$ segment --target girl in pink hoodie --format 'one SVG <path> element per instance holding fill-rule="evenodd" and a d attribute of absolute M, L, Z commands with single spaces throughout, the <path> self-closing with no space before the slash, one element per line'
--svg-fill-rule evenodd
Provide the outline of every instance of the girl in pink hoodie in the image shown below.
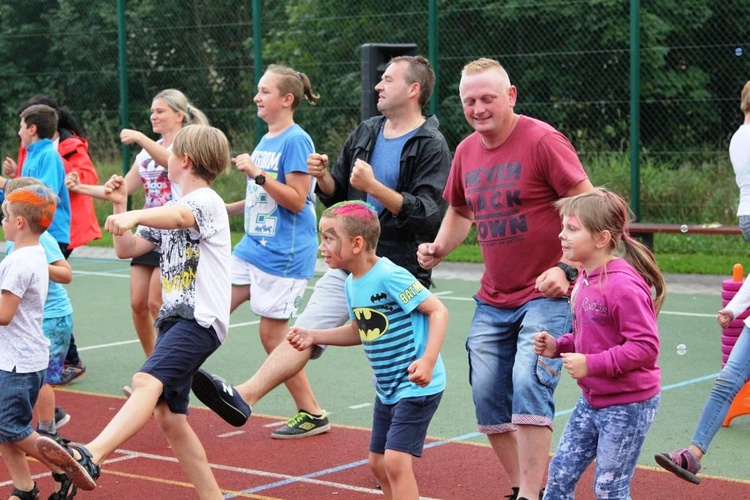
<path fill-rule="evenodd" d="M 578 480 L 591 462 L 596 459 L 594 487 L 596 497 L 630 499 L 630 485 L 646 434 L 655 417 L 660 399 L 660 370 L 657 364 L 659 340 L 656 316 L 665 299 L 665 283 L 650 251 L 628 235 L 629 210 L 624 200 L 615 193 L 599 188 L 591 192 L 559 200 L 556 205 L 562 217 L 563 227 L 560 237 L 564 259 L 581 263 L 582 271 L 572 294 L 573 332 L 556 339 L 545 331 L 534 335 L 534 348 L 538 355 L 563 358 L 563 366 L 578 383 L 583 392 L 570 417 L 550 465 L 544 499 L 573 499 Z"/>

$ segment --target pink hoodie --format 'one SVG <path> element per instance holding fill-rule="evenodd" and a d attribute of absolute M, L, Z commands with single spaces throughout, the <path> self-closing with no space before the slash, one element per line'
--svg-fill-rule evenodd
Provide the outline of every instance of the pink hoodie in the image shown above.
<path fill-rule="evenodd" d="M 578 280 L 573 293 L 574 331 L 558 339 L 558 353 L 573 352 L 585 354 L 589 372 L 588 376 L 577 381 L 586 399 L 591 406 L 598 409 L 610 406 L 642 402 L 660 393 L 660 369 L 657 364 L 659 349 L 658 329 L 651 290 L 642 277 L 623 258 L 615 258 L 605 266 L 594 271 L 589 276 L 584 271 Z"/>

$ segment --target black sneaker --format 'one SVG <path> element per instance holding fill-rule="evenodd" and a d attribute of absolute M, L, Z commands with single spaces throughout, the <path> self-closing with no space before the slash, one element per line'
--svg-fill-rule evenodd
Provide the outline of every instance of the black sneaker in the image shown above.
<path fill-rule="evenodd" d="M 245 424 L 251 414 L 251 408 L 243 399 L 235 387 L 221 377 L 211 374 L 199 368 L 193 377 L 192 386 L 192 391 L 198 399 L 227 422 L 235 427 L 239 427 Z"/>
<path fill-rule="evenodd" d="M 59 407 L 55 407 L 54 417 L 56 428 L 58 430 L 67 424 L 71 419 L 70 415 L 66 413 L 63 409 Z"/>
<path fill-rule="evenodd" d="M 272 432 L 271 437 L 278 439 L 291 439 L 308 437 L 327 432 L 330 428 L 329 421 L 325 410 L 321 416 L 316 417 L 301 409 L 298 414 L 287 422 L 284 426 Z"/>
<path fill-rule="evenodd" d="M 85 374 L 86 370 L 86 367 L 82 360 L 75 364 L 65 365 L 59 383 L 52 383 L 49 385 L 58 386 L 65 386 L 71 383 L 78 378 Z"/>

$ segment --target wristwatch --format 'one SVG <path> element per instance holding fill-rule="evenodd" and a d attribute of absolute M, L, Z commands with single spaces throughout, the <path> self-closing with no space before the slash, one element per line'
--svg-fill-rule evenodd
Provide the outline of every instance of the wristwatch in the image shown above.
<path fill-rule="evenodd" d="M 261 174 L 260 174 L 254 178 L 255 182 L 258 186 L 262 186 L 266 181 L 266 179 L 265 175 Z"/>
<path fill-rule="evenodd" d="M 572 282 L 576 280 L 579 274 L 578 269 L 562 262 L 558 262 L 555 266 L 561 268 L 565 272 L 565 276 L 568 281 Z"/>

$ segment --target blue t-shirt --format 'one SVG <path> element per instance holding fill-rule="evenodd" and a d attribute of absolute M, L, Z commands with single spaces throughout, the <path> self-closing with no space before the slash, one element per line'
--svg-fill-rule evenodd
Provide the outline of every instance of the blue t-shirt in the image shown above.
<path fill-rule="evenodd" d="M 66 245 L 70 243 L 70 232 L 71 210 L 68 190 L 65 186 L 65 172 L 62 160 L 50 139 L 41 139 L 29 145 L 27 149 L 27 156 L 22 167 L 22 175 L 35 178 L 47 186 L 58 198 L 58 202 L 52 223 L 48 230 L 56 241 Z"/>
<path fill-rule="evenodd" d="M 396 190 L 400 174 L 400 164 L 403 147 L 408 140 L 415 134 L 418 129 L 415 129 L 399 137 L 388 139 L 383 136 L 383 127 L 381 127 L 370 158 L 370 162 L 376 180 L 392 190 Z M 374 196 L 367 194 L 367 202 L 373 205 L 377 213 L 380 213 L 384 207 Z"/>
<path fill-rule="evenodd" d="M 314 181 L 310 187 L 304 209 L 295 213 L 279 205 L 263 188 L 255 183 L 254 179 L 248 178 L 247 182 L 245 208 L 245 234 L 234 250 L 234 255 L 273 276 L 300 279 L 309 279 L 313 277 L 318 245 L 315 208 Z M 296 172 L 308 173 L 307 158 L 314 150 L 312 139 L 302 128 L 295 124 L 280 134 L 270 138 L 264 135 L 252 154 L 253 161 L 267 175 L 285 184 L 287 173 Z"/>
<path fill-rule="evenodd" d="M 54 282 L 50 280 L 49 283 L 47 297 L 44 306 L 43 319 L 61 318 L 69 315 L 73 313 L 72 304 L 66 290 L 62 284 Z M 58 244 L 47 230 L 40 237 L 39 242 L 44 250 L 46 258 L 48 264 L 65 259 Z M 14 247 L 14 242 L 6 241 L 6 253 L 10 254 Z"/>
<path fill-rule="evenodd" d="M 432 294 L 409 272 L 385 258 L 380 258 L 370 271 L 356 280 L 350 274 L 345 281 L 346 297 L 351 319 L 357 322 L 363 347 L 375 375 L 377 396 L 383 404 L 393 404 L 404 398 L 437 394 L 445 389 L 446 377 L 442 357 L 438 356 L 430 384 L 423 388 L 408 380 L 407 369 L 412 362 L 422 357 L 427 346 L 429 327 L 428 317 L 415 309 Z"/>

